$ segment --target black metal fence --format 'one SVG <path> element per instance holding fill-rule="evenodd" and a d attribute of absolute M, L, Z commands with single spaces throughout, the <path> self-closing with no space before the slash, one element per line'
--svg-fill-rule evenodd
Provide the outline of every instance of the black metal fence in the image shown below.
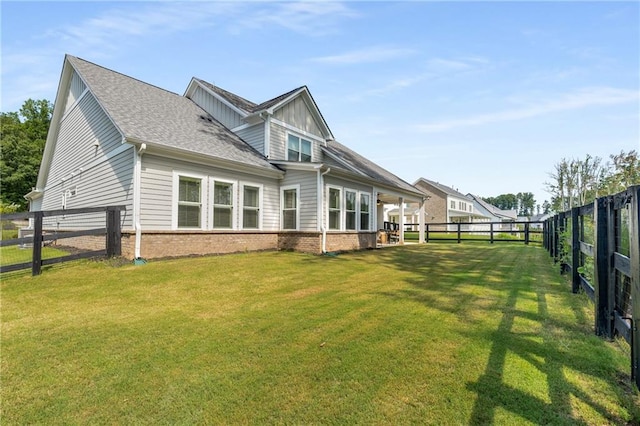
<path fill-rule="evenodd" d="M 459 243 L 463 241 L 486 241 L 491 243 L 498 242 L 523 242 L 524 244 L 537 243 L 542 244 L 543 240 L 544 228 L 545 222 L 539 221 L 515 221 L 511 222 L 460 222 L 438 223 L 425 223 L 425 242 L 436 241 L 453 241 Z M 405 224 L 405 240 L 407 236 L 407 232 L 414 232 L 418 230 L 419 224 L 415 223 Z M 385 222 L 386 229 L 388 222 Z"/>
<path fill-rule="evenodd" d="M 619 336 L 625 339 L 631 346 L 631 377 L 640 388 L 640 333 L 636 321 L 640 321 L 640 184 L 615 195 L 601 197 L 590 204 L 559 213 L 545 222 L 544 246 L 555 260 L 560 263 L 562 272 L 571 273 L 572 291 L 576 293 L 583 289 L 595 303 L 595 330 L 597 334 L 609 338 Z"/>
<path fill-rule="evenodd" d="M 63 210 L 29 212 L 0 215 L 0 224 L 2 224 L 3 237 L 0 243 L 0 273 L 32 268 L 32 275 L 40 275 L 42 266 L 78 259 L 87 258 L 120 256 L 121 252 L 121 211 L 125 210 L 125 206 L 111 206 L 109 207 L 83 208 Z M 17 238 L 4 238 L 7 228 L 17 228 Z"/>

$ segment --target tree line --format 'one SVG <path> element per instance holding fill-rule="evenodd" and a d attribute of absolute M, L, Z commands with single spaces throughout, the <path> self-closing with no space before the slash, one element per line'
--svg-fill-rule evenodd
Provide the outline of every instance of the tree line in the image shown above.
<path fill-rule="evenodd" d="M 622 151 L 618 154 L 611 154 L 608 161 L 604 161 L 601 157 L 588 155 L 583 159 L 569 159 L 563 158 L 555 164 L 553 172 L 549 173 L 551 180 L 545 183 L 546 189 L 552 196 L 551 201 L 552 209 L 557 212 L 566 211 L 574 207 L 583 205 L 593 202 L 596 198 L 621 192 L 630 186 L 640 184 L 640 157 L 635 149 L 628 152 Z"/>
<path fill-rule="evenodd" d="M 27 201 L 24 197 L 35 186 L 53 110 L 53 104 L 46 100 L 39 100 L 27 99 L 18 112 L 0 112 L 0 190 L 1 212 L 27 210 Z"/>
<path fill-rule="evenodd" d="M 536 205 L 536 201 L 532 192 L 520 192 L 516 194 L 502 194 L 495 197 L 483 197 L 483 200 L 492 205 L 502 210 L 515 210 L 518 216 L 526 216 L 528 217 L 540 212 L 540 206 Z"/>

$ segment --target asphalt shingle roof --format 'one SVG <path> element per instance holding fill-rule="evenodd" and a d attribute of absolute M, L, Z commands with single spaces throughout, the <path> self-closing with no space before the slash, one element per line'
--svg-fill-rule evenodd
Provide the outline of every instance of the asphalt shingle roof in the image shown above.
<path fill-rule="evenodd" d="M 445 193 L 456 197 L 463 198 L 467 198 L 465 195 L 452 188 L 434 181 L 425 178 L 421 178 L 413 184 L 415 185 L 421 181 L 425 182 Z"/>
<path fill-rule="evenodd" d="M 143 142 L 240 163 L 265 169 L 280 170 L 267 161 L 261 154 L 187 98 L 76 57 L 68 55 L 67 59 L 80 75 L 106 112 L 127 138 Z"/>
<path fill-rule="evenodd" d="M 345 167 L 344 169 L 352 173 L 360 174 L 384 184 L 402 189 L 414 193 L 421 193 L 418 189 L 390 172 L 381 167 L 364 157 L 336 141 L 328 141 L 326 146 L 321 149 L 334 156 L 339 158 L 352 169 Z"/>

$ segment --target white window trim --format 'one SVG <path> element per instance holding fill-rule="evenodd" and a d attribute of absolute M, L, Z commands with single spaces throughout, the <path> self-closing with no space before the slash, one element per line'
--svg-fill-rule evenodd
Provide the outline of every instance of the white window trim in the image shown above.
<path fill-rule="evenodd" d="M 244 219 L 244 190 L 245 186 L 251 187 L 258 188 L 258 228 L 245 228 L 251 230 L 263 230 L 263 184 L 259 184 L 251 182 L 243 181 L 239 181 L 239 197 L 238 206 L 240 218 L 238 223 L 240 229 L 245 229 L 243 225 Z"/>
<path fill-rule="evenodd" d="M 214 230 L 238 230 L 238 182 L 233 180 L 209 176 L 209 198 L 210 202 L 207 203 L 209 225 L 209 229 Z M 232 219 L 231 228 L 214 228 L 214 200 L 215 182 L 226 183 L 232 185 L 231 216 Z"/>
<path fill-rule="evenodd" d="M 343 188 L 343 206 L 342 206 L 344 222 L 343 229 L 346 231 L 359 231 L 359 191 L 354 189 L 348 188 Z M 352 211 L 355 213 L 355 220 L 354 229 L 347 229 L 346 226 L 347 204 L 347 192 L 355 193 L 355 210 Z"/>
<path fill-rule="evenodd" d="M 371 213 L 372 207 L 372 198 L 373 200 L 372 194 L 364 191 L 359 191 L 357 197 L 357 217 L 358 225 L 357 232 L 366 232 L 370 231 L 372 227 L 371 225 L 372 211 Z M 360 209 L 361 207 L 361 199 L 364 194 L 369 197 L 368 209 L 367 213 L 369 218 L 366 229 L 362 229 L 361 222 L 361 214 L 364 212 Z"/>
<path fill-rule="evenodd" d="M 328 232 L 344 231 L 345 225 L 345 214 L 344 209 L 345 205 L 344 194 L 344 188 L 340 186 L 328 184 L 326 187 L 326 207 L 327 229 Z M 337 229 L 330 228 L 329 214 L 330 212 L 330 192 L 331 188 L 340 191 L 339 200 L 340 204 L 339 209 L 340 227 Z"/>
<path fill-rule="evenodd" d="M 303 163 L 307 163 L 300 160 L 289 160 L 289 154 L 288 143 L 290 135 L 296 137 L 300 139 L 299 153 L 301 153 L 301 148 L 302 140 L 305 140 L 311 143 L 311 158 L 310 162 L 314 162 L 314 141 L 309 138 L 302 135 L 298 133 L 294 132 L 287 131 L 285 141 L 285 155 L 287 161 L 294 161 Z"/>
<path fill-rule="evenodd" d="M 174 170 L 173 175 L 172 202 L 172 230 L 178 230 L 182 229 L 187 230 L 199 229 L 203 230 L 206 229 L 206 217 L 205 212 L 207 209 L 207 192 L 206 188 L 207 182 L 207 175 L 196 174 L 189 172 L 178 171 Z M 200 228 L 178 228 L 178 213 L 179 191 L 179 183 L 180 177 L 183 177 L 201 180 L 200 197 L 200 202 L 201 206 L 200 213 Z"/>
<path fill-rule="evenodd" d="M 296 231 L 300 230 L 300 184 L 292 185 L 282 186 L 280 189 L 280 229 L 284 231 Z M 284 191 L 296 189 L 296 225 L 295 229 L 284 229 Z"/>

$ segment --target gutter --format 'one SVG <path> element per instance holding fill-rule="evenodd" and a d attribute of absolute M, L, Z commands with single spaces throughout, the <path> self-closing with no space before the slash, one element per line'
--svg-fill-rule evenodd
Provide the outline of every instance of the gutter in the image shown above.
<path fill-rule="evenodd" d="M 141 260 L 141 225 L 140 220 L 141 198 L 141 164 L 142 156 L 146 150 L 147 147 L 145 143 L 142 143 L 136 153 L 134 158 L 136 159 L 134 173 L 134 227 L 135 231 L 134 262 Z"/>

